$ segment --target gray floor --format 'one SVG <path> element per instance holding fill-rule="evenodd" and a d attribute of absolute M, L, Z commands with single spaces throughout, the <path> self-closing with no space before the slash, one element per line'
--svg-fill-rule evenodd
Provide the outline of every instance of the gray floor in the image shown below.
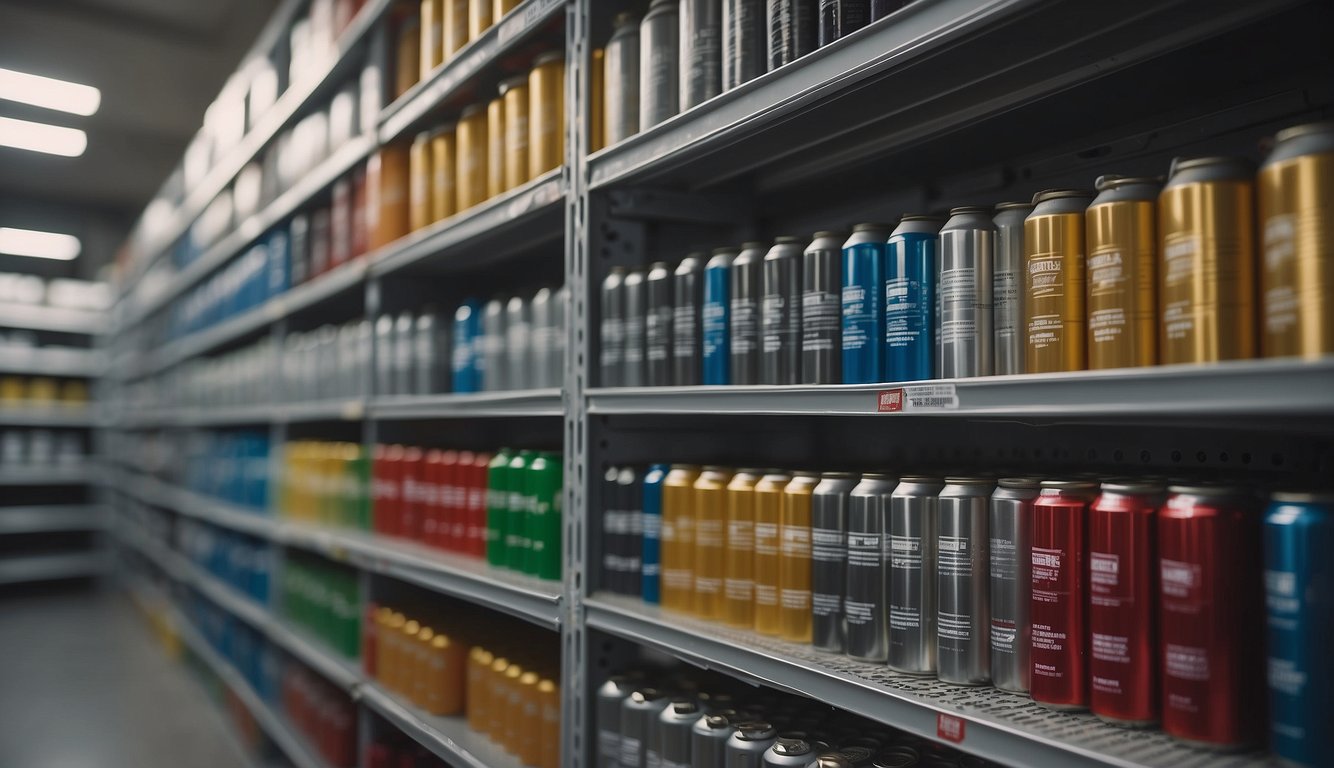
<path fill-rule="evenodd" d="M 185 668 L 168 657 L 133 604 L 116 591 L 83 589 L 20 595 L 5 594 L 0 600 L 0 768 L 234 768 L 245 764 L 220 712 Z"/>

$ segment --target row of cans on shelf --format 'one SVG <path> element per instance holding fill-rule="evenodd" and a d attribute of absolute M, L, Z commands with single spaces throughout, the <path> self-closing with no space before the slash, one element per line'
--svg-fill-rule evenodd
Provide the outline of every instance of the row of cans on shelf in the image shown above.
<path fill-rule="evenodd" d="M 614 18 L 612 35 L 603 49 L 594 50 L 592 66 L 594 96 L 592 151 L 611 145 L 774 69 L 778 68 L 881 19 L 907 4 L 904 0 L 653 0 L 641 21 L 634 13 L 620 13 Z"/>
<path fill-rule="evenodd" d="M 420 0 L 420 4 L 407 3 L 396 6 L 391 17 L 395 39 L 394 98 L 401 96 L 419 82 L 427 80 L 436 69 L 456 56 L 472 41 L 476 40 L 518 5 L 521 0 Z"/>
<path fill-rule="evenodd" d="M 955 207 L 948 218 L 906 214 L 897 228 L 860 223 L 846 240 L 839 232 L 817 232 L 813 239 L 789 237 L 689 255 L 674 269 L 659 261 L 644 271 L 614 268 L 601 285 L 601 368 L 603 385 L 862 383 L 1220 361 L 1262 355 L 1317 357 L 1334 353 L 1334 314 L 1328 297 L 1334 282 L 1334 237 L 1321 212 L 1334 204 L 1334 124 L 1311 124 L 1283 131 L 1257 177 L 1243 159 L 1212 157 L 1176 160 L 1165 187 L 1155 178 L 1103 176 L 1096 197 L 1080 190 L 1047 190 L 1024 203 Z M 1255 259 L 1258 228 L 1263 259 Z"/>
<path fill-rule="evenodd" d="M 1273 746 L 1281 755 L 1300 761 L 1330 745 L 1312 718 L 1334 703 L 1330 664 L 1315 651 L 1329 626 L 1334 574 L 1318 562 L 1319 548 L 1334 544 L 1334 495 L 1275 493 L 1263 525 L 1259 499 L 1252 490 L 1213 484 L 1172 484 L 1150 479 L 1093 480 L 866 475 L 655 465 L 642 475 L 630 468 L 609 469 L 603 484 L 604 585 L 676 610 L 917 675 L 933 675 L 946 682 L 1028 692 L 1037 703 L 1057 709 L 1087 709 L 1113 723 L 1143 728 L 1161 721 L 1165 731 L 1190 743 L 1236 747 L 1261 742 L 1263 721 L 1250 715 L 1263 695 L 1264 597 L 1268 593 Z"/>
<path fill-rule="evenodd" d="M 80 431 L 19 428 L 0 429 L 0 470 L 7 471 L 28 468 L 70 467 L 80 465 L 86 458 L 85 438 Z"/>
<path fill-rule="evenodd" d="M 176 523 L 176 542 L 181 553 L 190 560 L 233 588 L 263 605 L 269 604 L 271 575 L 274 569 L 273 549 L 266 541 L 238 532 L 210 525 L 182 516 Z"/>
<path fill-rule="evenodd" d="M 87 405 L 89 398 L 88 384 L 82 379 L 60 379 L 36 376 L 0 376 L 0 408 L 21 408 L 25 407 L 42 408 L 57 406 L 70 406 L 81 407 Z"/>
<path fill-rule="evenodd" d="M 288 550 L 285 554 L 278 582 L 280 590 L 280 603 L 284 615 L 348 659 L 356 659 L 360 654 L 361 635 L 362 599 L 356 570 L 308 553 Z"/>
<path fill-rule="evenodd" d="M 183 459 L 180 477 L 186 488 L 197 493 L 256 511 L 267 509 L 269 502 L 270 474 L 270 436 L 267 431 L 255 430 L 192 432 L 183 445 L 166 447 L 166 451 Z"/>
<path fill-rule="evenodd" d="M 915 768 L 982 768 L 990 762 L 861 718 L 820 703 L 767 690 L 742 689 L 730 680 L 647 668 L 635 668 L 608 677 L 597 689 L 595 707 L 597 738 L 596 768 L 646 768 L 650 766 L 675 766 L 685 768 Z"/>

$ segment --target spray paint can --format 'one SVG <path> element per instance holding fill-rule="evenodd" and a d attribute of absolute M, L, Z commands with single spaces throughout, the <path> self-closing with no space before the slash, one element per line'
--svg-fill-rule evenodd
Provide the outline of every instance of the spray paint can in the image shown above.
<path fill-rule="evenodd" d="M 741 250 L 732 261 L 730 276 L 730 346 L 731 360 L 730 383 L 739 385 L 760 383 L 761 338 L 760 333 L 760 301 L 762 294 L 762 264 L 767 249 L 764 243 L 751 241 L 743 244 Z"/>
<path fill-rule="evenodd" d="M 856 224 L 852 234 L 843 246 L 842 263 L 842 359 L 843 383 L 873 383 L 880 379 L 883 366 L 881 337 L 884 324 L 883 292 L 884 288 L 884 257 L 890 228 L 883 224 Z"/>
<path fill-rule="evenodd" d="M 729 768 L 763 768 L 764 754 L 777 739 L 777 732 L 770 723 L 758 721 L 751 721 L 737 724 L 726 745 L 724 767 Z"/>
<path fill-rule="evenodd" d="M 760 310 L 761 344 L 760 384 L 797 384 L 801 373 L 802 289 L 801 280 L 803 248 L 799 237 L 778 237 L 765 256 L 762 265 L 762 294 Z"/>
<path fill-rule="evenodd" d="M 992 284 L 993 288 L 994 374 L 1001 375 L 1023 373 L 1025 369 L 1026 343 L 1023 306 L 1025 293 L 1024 221 L 1033 210 L 1029 202 L 1003 202 L 996 206 L 996 214 L 993 219 L 996 229 Z"/>
<path fill-rule="evenodd" d="M 865 26 L 870 22 L 870 0 L 820 0 L 819 5 L 818 35 L 817 46 L 823 47 Z"/>
<path fill-rule="evenodd" d="M 929 379 L 935 375 L 936 346 L 934 329 L 936 325 L 939 230 L 943 222 L 938 217 L 906 214 L 888 238 L 884 268 L 884 291 L 885 313 L 883 363 L 882 379 L 886 381 L 909 381 Z"/>
<path fill-rule="evenodd" d="M 624 327 L 625 331 L 622 364 L 622 381 L 625 387 L 645 386 L 645 329 L 646 307 L 645 273 L 641 270 L 630 270 L 624 275 L 623 292 L 625 304 Z"/>
<path fill-rule="evenodd" d="M 949 477 L 939 495 L 936 544 L 937 560 L 937 655 L 938 677 L 945 682 L 967 685 L 982 685 L 990 682 L 989 517 L 989 501 L 995 484 L 991 479 Z"/>
<path fill-rule="evenodd" d="M 846 652 L 848 656 L 862 661 L 884 663 L 888 657 L 889 564 L 887 560 L 889 532 L 887 523 L 891 507 L 891 499 L 898 482 L 895 476 L 883 474 L 864 474 L 860 482 L 850 491 L 847 522 L 847 579 L 844 600 Z"/>
<path fill-rule="evenodd" d="M 668 386 L 672 384 L 672 347 L 673 333 L 672 276 L 665 262 L 655 262 L 650 267 L 645 280 L 646 309 L 645 320 L 645 362 L 646 384 L 650 386 Z"/>
<path fill-rule="evenodd" d="M 731 270 L 736 251 L 726 248 L 720 248 L 713 251 L 704 271 L 703 309 L 701 319 L 702 327 L 702 383 L 708 385 L 723 385 L 731 383 L 731 346 L 730 342 Z"/>
<path fill-rule="evenodd" d="M 765 37 L 765 9 L 763 0 L 722 0 L 722 21 L 723 25 L 722 44 L 722 91 L 726 92 L 764 73 L 766 52 Z"/>
<path fill-rule="evenodd" d="M 799 382 L 805 384 L 828 384 L 841 383 L 841 245 L 843 237 L 837 232 L 822 231 L 815 233 L 813 241 L 807 246 L 802 255 L 801 285 L 802 289 L 800 336 L 801 342 L 801 368 Z"/>
<path fill-rule="evenodd" d="M 991 375 L 993 363 L 992 296 L 992 262 L 996 232 L 987 207 L 966 206 L 952 209 L 950 218 L 940 232 L 939 300 L 941 325 L 938 330 L 940 375 L 944 378 L 953 378 Z"/>
<path fill-rule="evenodd" d="M 605 387 L 625 386 L 624 375 L 625 315 L 625 298 L 624 283 L 626 272 L 623 267 L 614 266 L 602 283 L 601 290 L 600 364 L 601 374 L 601 385 Z"/>
<path fill-rule="evenodd" d="M 1030 686 L 1030 637 L 1029 606 L 1031 598 L 1031 531 L 1033 503 L 1038 495 L 1038 480 L 1031 478 L 1001 478 L 991 498 L 989 525 L 990 540 L 991 674 L 993 685 L 1002 690 L 1027 693 Z"/>
<path fill-rule="evenodd" d="M 607 145 L 611 146 L 639 132 L 640 37 L 638 20 L 632 13 L 620 13 L 614 18 L 612 35 L 605 49 L 604 62 L 605 97 L 604 102 L 604 131 Z"/>
<path fill-rule="evenodd" d="M 681 0 L 679 6 L 681 51 L 680 92 L 680 110 L 685 111 L 721 93 L 722 59 L 722 0 Z"/>
<path fill-rule="evenodd" d="M 701 383 L 702 345 L 703 272 L 705 261 L 705 253 L 691 253 L 674 270 L 672 278 L 673 286 L 672 295 L 673 305 L 671 355 L 671 384 L 678 386 L 697 385 Z"/>
<path fill-rule="evenodd" d="M 679 84 L 678 80 L 680 73 L 679 22 L 675 0 L 653 0 L 640 26 L 640 97 L 639 124 L 641 130 L 646 130 L 676 114 L 680 107 Z"/>
<path fill-rule="evenodd" d="M 825 473 L 812 492 L 811 548 L 812 564 L 811 584 L 812 596 L 812 645 L 818 649 L 838 653 L 844 650 L 843 598 L 847 577 L 847 525 L 851 491 L 857 485 L 858 476 L 848 473 Z"/>
<path fill-rule="evenodd" d="M 936 580 L 930 576 L 936 571 L 936 537 L 939 494 L 943 486 L 940 480 L 926 477 L 904 477 L 892 494 L 888 518 L 889 601 L 888 664 L 894 670 L 911 674 L 934 674 L 936 670 Z"/>

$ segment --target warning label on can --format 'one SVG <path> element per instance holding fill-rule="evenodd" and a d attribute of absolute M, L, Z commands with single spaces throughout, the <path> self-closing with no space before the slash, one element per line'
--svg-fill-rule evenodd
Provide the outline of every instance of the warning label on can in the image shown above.
<path fill-rule="evenodd" d="M 956 410 L 959 406 L 955 384 L 927 384 L 878 391 L 877 396 L 876 412 L 883 413 L 947 410 Z"/>

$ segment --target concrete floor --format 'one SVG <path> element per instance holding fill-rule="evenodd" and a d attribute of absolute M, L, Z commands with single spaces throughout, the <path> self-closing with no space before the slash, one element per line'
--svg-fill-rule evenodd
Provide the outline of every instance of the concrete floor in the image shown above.
<path fill-rule="evenodd" d="M 114 589 L 69 588 L 18 594 L 6 592 L 0 599 L 0 766 L 7 768 L 239 768 L 245 764 L 237 742 L 230 737 L 223 715 L 183 666 L 168 657 L 133 604 Z"/>

